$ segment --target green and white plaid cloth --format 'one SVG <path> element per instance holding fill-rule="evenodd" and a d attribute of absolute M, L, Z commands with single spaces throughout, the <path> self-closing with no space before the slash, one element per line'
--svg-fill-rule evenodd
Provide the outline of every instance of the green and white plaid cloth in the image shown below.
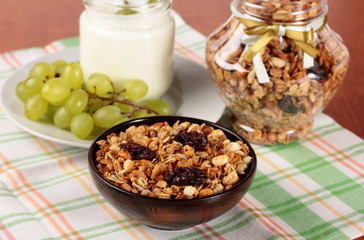
<path fill-rule="evenodd" d="M 225 239 L 229 240 L 254 239 L 352 239 L 364 235 L 364 141 L 339 125 L 331 118 L 323 114 L 316 117 L 314 130 L 303 140 L 289 145 L 271 146 L 262 146 L 254 145 L 258 158 L 258 170 L 252 186 L 241 202 L 224 215 L 210 222 L 180 231 L 160 231 L 135 223 L 111 207 L 98 192 L 90 178 L 87 166 L 87 149 L 63 145 L 38 138 L 18 128 L 0 109 L 0 239 L 153 239 L 157 240 L 170 239 L 178 240 L 191 239 Z M 78 45 L 78 37 L 53 42 L 42 48 L 32 48 L 4 53 L 0 55 L 0 86 L 19 67 L 44 55 Z M 204 48 L 206 38 L 188 25 L 176 13 L 176 53 L 199 64 L 204 64 Z"/>

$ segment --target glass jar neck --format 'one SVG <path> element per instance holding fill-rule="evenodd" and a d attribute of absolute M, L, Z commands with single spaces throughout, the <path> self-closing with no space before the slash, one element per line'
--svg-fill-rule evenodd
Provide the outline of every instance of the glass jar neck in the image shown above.
<path fill-rule="evenodd" d="M 157 27 L 164 24 L 170 20 L 171 16 L 170 11 L 172 4 L 172 0 L 135 0 L 131 1 L 123 0 L 84 0 L 86 11 L 85 15 L 88 20 L 93 26 L 105 29 L 121 29 L 133 31 L 137 31 L 140 29 L 145 29 Z"/>
<path fill-rule="evenodd" d="M 86 10 L 95 11 L 101 14 L 107 15 L 111 16 L 112 15 L 116 16 L 120 18 L 134 18 L 145 17 L 162 13 L 170 9 L 172 4 L 172 0 L 135 0 L 131 1 L 125 0 L 83 0 Z"/>
<path fill-rule="evenodd" d="M 328 10 L 327 0 L 302 0 L 298 1 L 290 0 L 284 0 L 280 1 L 276 0 L 233 0 L 231 5 L 231 9 L 234 15 L 238 17 L 243 17 L 256 20 L 265 22 L 271 24 L 306 24 L 326 15 Z"/>

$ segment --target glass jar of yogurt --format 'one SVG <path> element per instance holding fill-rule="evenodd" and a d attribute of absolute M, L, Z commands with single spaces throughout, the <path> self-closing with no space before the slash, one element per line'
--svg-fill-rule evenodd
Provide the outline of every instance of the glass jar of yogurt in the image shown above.
<path fill-rule="evenodd" d="M 95 72 L 107 74 L 113 81 L 114 85 L 117 90 L 121 82 L 128 79 L 140 79 L 146 82 L 148 86 L 148 92 L 144 99 L 158 98 L 164 94 L 171 85 L 173 76 L 173 55 L 175 24 L 171 12 L 172 0 L 136 0 L 132 1 L 120 0 L 84 0 L 85 10 L 80 17 L 80 63 L 82 67 L 86 78 Z"/>

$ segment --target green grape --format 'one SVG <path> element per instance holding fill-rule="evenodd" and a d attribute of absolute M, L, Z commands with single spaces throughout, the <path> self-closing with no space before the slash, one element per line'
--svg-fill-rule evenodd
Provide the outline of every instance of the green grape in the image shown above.
<path fill-rule="evenodd" d="M 128 79 L 130 80 L 126 80 L 120 83 L 119 87 L 124 90 L 126 91 L 123 93 L 127 98 L 136 100 L 139 99 L 143 98 L 147 93 L 148 91 L 148 86 L 143 80 L 137 79 Z"/>
<path fill-rule="evenodd" d="M 119 107 L 121 113 L 128 113 L 132 111 L 133 111 L 134 107 L 130 105 L 122 103 L 116 102 L 115 102 L 112 104 L 118 107 Z M 126 100 L 124 96 L 121 94 L 115 98 L 118 100 Z M 128 100 L 128 101 L 135 105 L 137 104 L 136 101 L 129 99 Z"/>
<path fill-rule="evenodd" d="M 106 130 L 107 129 L 99 127 L 95 125 L 94 124 L 92 132 L 89 134 L 92 136 L 96 136 L 96 137 L 98 136 Z"/>
<path fill-rule="evenodd" d="M 67 111 L 68 110 L 64 107 L 66 106 L 60 106 L 55 112 L 53 118 L 53 122 L 57 127 L 62 128 L 66 128 L 70 127 L 72 118 L 74 115 Z"/>
<path fill-rule="evenodd" d="M 129 7 L 125 7 L 121 9 L 116 12 L 117 15 L 129 15 L 136 14 L 139 12 L 132 9 Z"/>
<path fill-rule="evenodd" d="M 155 111 L 160 115 L 172 115 L 173 111 L 172 112 L 172 108 L 168 102 L 162 99 L 150 99 L 152 100 L 147 100 L 143 102 L 144 105 L 151 109 Z"/>
<path fill-rule="evenodd" d="M 43 86 L 41 90 L 42 95 L 47 101 L 55 103 L 60 102 L 66 99 L 70 94 L 70 88 L 68 84 L 64 79 L 60 78 L 53 78 L 46 82 Z"/>
<path fill-rule="evenodd" d="M 24 81 L 20 82 L 19 82 L 16 87 L 16 94 L 19 99 L 24 102 L 25 102 L 32 96 L 29 90 L 25 86 Z"/>
<path fill-rule="evenodd" d="M 47 80 L 53 78 L 55 75 L 55 71 L 53 67 L 48 63 L 44 62 L 38 62 L 31 70 L 29 74 L 30 77 L 38 77 L 43 80 Z"/>
<path fill-rule="evenodd" d="M 61 101 L 51 102 L 49 102 L 50 105 L 58 107 L 65 105 L 66 102 L 68 98 L 67 98 Z"/>
<path fill-rule="evenodd" d="M 88 91 L 92 93 L 95 93 L 100 96 L 106 96 L 110 93 L 114 92 L 114 89 L 111 80 L 107 75 L 99 73 L 93 73 L 88 79 L 86 83 L 87 92 Z"/>
<path fill-rule="evenodd" d="M 19 82 L 16 87 L 16 94 L 18 98 L 24 102 L 32 96 L 33 96 L 40 93 L 43 85 L 43 83 L 41 79 L 37 77 L 30 77 L 24 81 Z"/>
<path fill-rule="evenodd" d="M 125 115 L 122 115 L 121 119 L 114 125 L 118 124 L 131 120 L 131 118 Z"/>
<path fill-rule="evenodd" d="M 134 107 L 130 105 L 119 103 L 115 104 L 115 107 L 116 105 L 119 109 L 121 113 L 128 113 L 132 111 L 133 111 Z"/>
<path fill-rule="evenodd" d="M 59 59 L 61 60 L 56 60 L 51 63 L 51 65 L 55 71 L 56 76 L 57 74 L 61 75 L 63 71 L 63 70 L 68 63 L 66 62 L 68 61 L 63 60 Z"/>
<path fill-rule="evenodd" d="M 73 90 L 65 103 L 65 107 L 67 110 L 69 112 L 73 114 L 77 114 L 82 112 L 87 107 L 88 101 L 88 94 L 82 89 L 76 89 L 74 90 Z"/>
<path fill-rule="evenodd" d="M 91 115 L 87 113 L 83 112 L 75 115 L 74 115 L 71 121 L 70 129 L 73 134 L 77 137 L 81 139 L 85 139 L 86 138 L 90 135 L 93 130 L 94 126 L 93 119 Z"/>
<path fill-rule="evenodd" d="M 83 71 L 79 63 L 75 62 L 67 64 L 63 70 L 62 75 L 62 76 L 68 83 L 71 89 L 77 89 L 82 87 L 83 81 L 84 80 Z"/>
<path fill-rule="evenodd" d="M 46 112 L 48 108 L 48 103 L 40 94 L 36 94 L 28 99 L 25 104 L 24 109 L 25 116 L 30 120 L 37 120 L 41 118 Z"/>
<path fill-rule="evenodd" d="M 45 114 L 46 117 L 49 122 L 54 123 L 54 120 L 53 122 L 55 113 L 56 112 L 58 108 L 57 106 L 53 106 L 49 104 L 48 107 L 47 112 Z"/>
<path fill-rule="evenodd" d="M 88 105 L 89 107 L 87 111 L 88 113 L 92 114 L 103 105 L 103 101 L 100 99 L 94 98 L 90 98 L 92 99 L 89 99 Z"/>
<path fill-rule="evenodd" d="M 135 120 L 136 118 L 140 118 L 152 116 L 156 116 L 156 114 L 154 113 L 148 113 L 148 111 L 146 110 L 142 110 L 135 112 L 134 115 Z"/>
<path fill-rule="evenodd" d="M 41 93 L 41 89 L 44 83 L 43 82 L 40 77 L 30 77 L 24 81 L 24 84 L 25 88 L 29 89 L 29 90 L 33 95 Z"/>
<path fill-rule="evenodd" d="M 121 120 L 122 116 L 118 107 L 113 105 L 107 105 L 109 106 L 104 106 L 98 109 L 93 115 L 93 117 L 95 125 L 96 125 L 103 128 L 109 128 L 113 126 L 119 121 Z"/>

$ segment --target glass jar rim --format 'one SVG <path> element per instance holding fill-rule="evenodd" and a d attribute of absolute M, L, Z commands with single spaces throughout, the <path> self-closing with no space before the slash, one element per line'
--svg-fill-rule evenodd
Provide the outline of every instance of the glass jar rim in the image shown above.
<path fill-rule="evenodd" d="M 290 23 L 299 24 L 306 23 L 324 16 L 327 14 L 328 10 L 327 0 L 302 0 L 298 1 L 270 0 L 234 0 L 231 4 L 231 8 L 232 12 L 236 15 L 241 15 L 261 21 L 271 23 L 282 23 L 280 24 Z"/>
<path fill-rule="evenodd" d="M 136 5 L 135 2 L 131 3 L 127 1 L 113 0 L 83 0 L 84 6 L 85 4 L 86 9 L 91 9 L 104 14 L 130 18 L 133 17 L 137 17 L 141 15 L 145 16 L 148 15 L 154 14 L 159 12 L 163 12 L 171 8 L 173 0 L 164 0 L 148 1 L 143 3 L 139 1 Z M 120 10 L 125 10 L 126 9 L 129 11 L 125 13 L 120 13 Z"/>

